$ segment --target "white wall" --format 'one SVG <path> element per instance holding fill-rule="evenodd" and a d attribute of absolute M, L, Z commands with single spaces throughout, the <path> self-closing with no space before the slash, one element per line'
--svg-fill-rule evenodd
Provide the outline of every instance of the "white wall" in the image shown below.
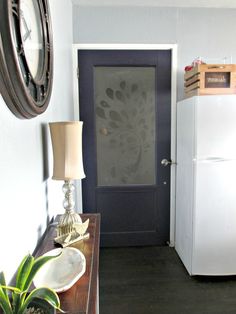
<path fill-rule="evenodd" d="M 183 79 L 184 67 L 192 62 L 193 59 L 199 56 L 205 57 L 207 60 L 229 56 L 233 56 L 233 62 L 236 63 L 236 30 L 235 24 L 236 18 L 236 9 L 185 8 L 138 7 L 120 6 L 108 7 L 104 6 L 100 7 L 83 5 L 85 6 L 74 6 L 73 15 L 74 43 L 128 43 L 171 44 L 178 43 L 178 99 L 183 99 Z"/>
<path fill-rule="evenodd" d="M 52 96 L 49 106 L 45 113 L 30 120 L 20 120 L 11 113 L 0 96 L 0 170 L 1 176 L 0 189 L 0 269 L 6 274 L 7 280 L 11 278 L 23 256 L 29 252 L 33 251 L 49 220 L 52 215 L 62 212 L 62 195 L 61 188 L 62 182 L 50 180 L 52 164 L 51 155 L 51 145 L 48 127 L 48 122 L 53 121 L 73 119 L 72 80 L 72 7 L 70 0 L 50 0 L 54 42 L 54 80 Z"/>

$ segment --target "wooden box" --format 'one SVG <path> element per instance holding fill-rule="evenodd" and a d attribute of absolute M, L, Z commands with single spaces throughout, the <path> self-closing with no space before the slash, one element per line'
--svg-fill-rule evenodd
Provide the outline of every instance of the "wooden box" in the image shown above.
<path fill-rule="evenodd" d="M 192 96 L 201 95 L 209 95 L 232 94 L 236 94 L 236 64 L 199 64 L 194 67 L 190 71 L 186 71 L 184 76 L 185 82 L 185 97 L 187 98 Z"/>

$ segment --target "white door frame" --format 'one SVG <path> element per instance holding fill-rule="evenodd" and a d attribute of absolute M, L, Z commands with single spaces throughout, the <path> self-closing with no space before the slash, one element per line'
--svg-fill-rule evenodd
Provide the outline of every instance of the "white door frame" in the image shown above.
<path fill-rule="evenodd" d="M 79 88 L 77 76 L 77 70 L 78 64 L 77 60 L 78 50 L 171 50 L 172 61 L 171 70 L 171 160 L 176 162 L 176 112 L 177 90 L 177 44 L 91 44 L 73 44 L 73 50 L 72 48 L 73 58 L 73 89 L 74 111 L 74 119 L 79 119 Z M 175 205 L 176 196 L 175 198 L 176 188 L 176 166 L 174 163 L 171 167 L 170 199 L 170 241 L 169 245 L 174 247 L 175 243 Z M 81 186 L 78 186 L 77 192 L 78 190 L 77 200 L 80 200 L 77 205 L 81 213 L 82 211 L 82 200 Z"/>

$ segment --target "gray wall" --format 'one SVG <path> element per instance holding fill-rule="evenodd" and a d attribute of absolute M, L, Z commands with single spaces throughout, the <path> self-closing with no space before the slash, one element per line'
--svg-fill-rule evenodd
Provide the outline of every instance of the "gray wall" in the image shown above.
<path fill-rule="evenodd" d="M 114 7 L 74 6 L 73 11 L 73 17 L 74 43 L 140 43 L 155 44 L 174 43 L 178 44 L 178 99 L 183 99 L 183 77 L 184 67 L 192 62 L 193 59 L 199 56 L 203 57 L 208 63 L 217 61 L 225 56 L 230 57 L 231 55 L 236 64 L 236 9 L 173 8 L 141 7 Z"/>
<path fill-rule="evenodd" d="M 45 113 L 36 118 L 29 120 L 21 120 L 15 117 L 8 109 L 0 95 L 0 99 L 0 169 L 1 176 L 0 187 L 0 266 L 0 271 L 4 270 L 9 281 L 24 255 L 33 251 L 39 238 L 44 231 L 47 223 L 51 216 L 62 211 L 62 202 L 61 181 L 57 182 L 50 179 L 52 166 L 52 155 L 48 129 L 48 122 L 73 118 L 72 81 L 72 6 L 69 0 L 50 0 L 51 11 L 53 27 L 55 64 L 53 92 L 49 106 Z M 63 28 L 61 23 L 63 16 Z"/>

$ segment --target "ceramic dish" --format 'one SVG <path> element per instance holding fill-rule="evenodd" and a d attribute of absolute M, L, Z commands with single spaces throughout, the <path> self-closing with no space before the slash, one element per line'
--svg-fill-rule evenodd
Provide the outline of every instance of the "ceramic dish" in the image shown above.
<path fill-rule="evenodd" d="M 63 292 L 67 290 L 72 287 L 79 278 L 85 273 L 86 267 L 86 261 L 85 257 L 82 252 L 75 248 L 69 247 L 64 248 L 60 248 L 54 249 L 44 254 L 48 256 L 53 256 L 58 255 L 62 250 L 62 254 L 58 257 L 51 260 L 42 266 L 36 275 L 34 279 L 34 283 L 35 287 L 48 287 L 54 289 L 58 293 Z"/>

